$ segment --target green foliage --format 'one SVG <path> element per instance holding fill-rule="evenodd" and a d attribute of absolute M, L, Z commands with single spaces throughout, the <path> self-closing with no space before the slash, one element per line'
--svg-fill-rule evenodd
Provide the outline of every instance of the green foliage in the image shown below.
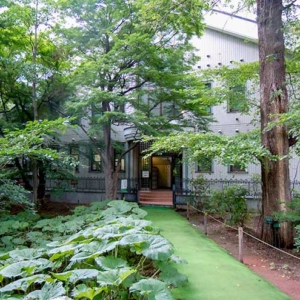
<path fill-rule="evenodd" d="M 192 195 L 191 200 L 190 199 L 192 205 L 201 210 L 206 210 L 207 202 L 208 200 L 209 202 L 209 184 L 208 184 L 206 179 L 202 175 L 198 175 L 197 177 L 192 179 L 191 181 L 191 185 L 192 189 L 191 194 Z"/>
<path fill-rule="evenodd" d="M 299 225 L 300 223 L 300 195 L 299 193 L 295 193 L 293 196 L 293 197 L 290 202 L 286 202 L 285 206 L 286 205 L 288 209 L 285 211 L 277 212 L 273 214 L 274 219 L 280 222 L 290 221 L 291 222 L 295 225 Z"/>
<path fill-rule="evenodd" d="M 295 227 L 296 231 L 295 244 L 296 248 L 297 246 L 298 252 L 300 249 L 300 225 L 299 225 Z"/>
<path fill-rule="evenodd" d="M 122 201 L 111 201 L 99 205 L 95 203 L 89 207 L 77 208 L 73 216 L 59 217 L 51 219 L 41 219 L 33 226 L 28 223 L 23 224 L 24 234 L 20 234 L 21 226 L 13 226 L 19 230 L 20 238 L 26 237 L 28 244 L 28 239 L 41 238 L 47 236 L 53 242 L 44 243 L 42 247 L 31 247 L 39 244 L 33 242 L 30 248 L 18 249 L 6 252 L 0 255 L 0 295 L 1 299 L 17 297 L 21 296 L 25 299 L 51 299 L 55 297 L 67 296 L 76 299 L 141 299 L 145 297 L 149 299 L 173 299 L 168 286 L 175 287 L 185 283 L 187 279 L 176 270 L 173 263 L 183 263 L 180 259 L 173 255 L 174 250 L 172 245 L 165 239 L 157 233 L 157 229 L 153 228 L 151 222 L 142 219 L 146 213 L 135 204 Z M 14 231 L 9 237 L 3 233 L 2 237 L 9 241 L 13 239 Z M 33 231 L 28 231 L 29 226 L 33 227 Z M 109 207 L 105 210 L 101 210 L 105 206 Z"/>
<path fill-rule="evenodd" d="M 33 212 L 34 206 L 28 195 L 30 193 L 27 191 L 22 187 L 18 185 L 14 182 L 13 181 L 5 180 L 0 179 L 0 213 L 7 213 L 10 209 L 12 205 L 18 205 L 30 210 Z"/>
<path fill-rule="evenodd" d="M 258 164 L 261 159 L 268 157 L 271 161 L 279 158 L 269 153 L 269 151 L 260 144 L 260 130 L 254 130 L 246 133 L 240 133 L 234 136 L 230 136 L 218 135 L 210 132 L 204 133 L 187 132 L 181 133 L 171 134 L 167 137 L 154 138 L 155 141 L 150 148 L 149 155 L 163 150 L 173 152 L 171 151 L 180 152 L 184 149 L 190 149 L 186 152 L 186 156 L 190 162 L 200 161 L 204 158 L 210 158 L 215 160 L 224 165 L 233 165 L 237 164 L 246 169 L 249 163 Z M 148 139 L 153 139 L 152 137 Z"/>
<path fill-rule="evenodd" d="M 247 193 L 247 189 L 237 185 L 233 186 L 226 186 L 223 191 L 214 190 L 211 195 L 206 208 L 207 212 L 211 213 L 216 214 L 225 219 L 229 224 L 243 226 L 244 223 L 248 216 L 248 212 L 245 197 Z"/>

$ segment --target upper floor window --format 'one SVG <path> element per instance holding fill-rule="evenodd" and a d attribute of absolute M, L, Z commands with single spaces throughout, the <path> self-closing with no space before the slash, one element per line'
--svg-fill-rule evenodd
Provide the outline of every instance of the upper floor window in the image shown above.
<path fill-rule="evenodd" d="M 247 173 L 247 169 L 244 167 L 243 167 L 239 164 L 235 164 L 233 165 L 229 165 L 228 170 L 229 173 Z"/>
<path fill-rule="evenodd" d="M 207 82 L 203 85 L 205 86 L 205 90 L 211 90 L 212 86 L 211 82 Z M 212 106 L 207 106 L 209 107 L 206 107 L 207 112 L 210 114 L 212 114 Z"/>
<path fill-rule="evenodd" d="M 240 112 L 242 109 L 243 103 L 245 99 L 245 87 L 240 85 L 239 86 L 231 87 L 229 93 L 229 98 L 227 104 L 227 108 L 228 112 Z"/>
<path fill-rule="evenodd" d="M 205 158 L 207 157 L 203 158 L 199 161 L 198 162 L 196 166 L 196 172 L 201 173 L 212 173 L 213 171 L 213 162 L 211 158 Z"/>

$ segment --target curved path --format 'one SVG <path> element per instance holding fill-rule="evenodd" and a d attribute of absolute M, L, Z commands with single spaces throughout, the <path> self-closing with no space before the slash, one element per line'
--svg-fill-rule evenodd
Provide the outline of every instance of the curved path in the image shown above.
<path fill-rule="evenodd" d="M 153 225 L 162 229 L 161 234 L 171 242 L 175 248 L 175 254 L 188 261 L 189 264 L 177 265 L 177 269 L 188 277 L 189 283 L 185 286 L 173 290 L 173 294 L 176 299 L 185 300 L 285 300 L 292 299 L 267 281 L 230 256 L 227 252 L 201 232 L 195 228 L 185 219 L 170 208 L 154 207 L 143 207 L 148 213 L 146 219 L 153 221 Z"/>

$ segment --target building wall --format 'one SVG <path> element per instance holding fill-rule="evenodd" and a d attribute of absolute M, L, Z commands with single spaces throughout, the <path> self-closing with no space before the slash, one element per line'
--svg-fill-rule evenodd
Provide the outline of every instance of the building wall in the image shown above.
<path fill-rule="evenodd" d="M 197 52 L 201 59 L 195 67 L 200 70 L 204 70 L 210 68 L 219 68 L 222 66 L 234 67 L 234 62 L 245 63 L 258 61 L 258 44 L 252 41 L 246 41 L 242 38 L 234 34 L 229 34 L 224 31 L 207 28 L 201 38 L 193 38 L 193 44 L 198 50 Z M 251 124 L 252 116 L 242 114 L 238 112 L 228 112 L 226 102 L 220 105 L 212 107 L 212 113 L 217 122 L 211 125 L 211 130 L 217 134 L 228 135 L 235 135 L 241 132 L 248 132 L 256 127 Z M 212 173 L 200 173 L 210 179 L 249 179 L 253 176 L 260 173 L 260 165 L 249 165 L 246 172 L 236 172 L 230 173 L 228 166 L 223 166 L 214 161 L 212 165 Z M 126 168 L 126 173 L 121 175 L 125 178 L 137 178 L 141 176 L 139 150 L 137 146 L 132 151 L 127 154 L 125 162 Z M 103 173 L 99 172 L 91 172 L 89 160 L 87 156 L 80 156 L 81 165 L 77 175 L 84 177 L 103 177 Z M 85 134 L 80 129 L 68 131 L 63 139 L 66 143 L 70 145 L 85 141 L 89 143 Z M 130 124 L 126 126 L 120 126 L 113 128 L 113 138 L 126 143 L 126 148 L 131 147 L 133 141 L 124 134 L 124 127 L 130 127 Z M 194 178 L 200 174 L 196 172 L 196 166 L 187 164 L 183 159 L 182 175 L 183 179 Z M 300 170 L 299 170 L 300 160 L 298 157 L 291 160 L 291 179 L 299 179 Z M 249 82 L 248 88 L 255 91 L 258 102 L 259 100 L 258 86 L 252 87 Z M 212 82 L 212 88 L 218 86 L 218 82 Z M 132 113 L 132 107 L 126 107 L 127 112 Z M 71 196 L 74 201 L 79 201 L 76 199 Z M 129 129 L 128 134 L 132 134 Z"/>
<path fill-rule="evenodd" d="M 220 68 L 222 66 L 234 67 L 234 62 L 243 63 L 257 62 L 259 58 L 258 47 L 256 42 L 246 40 L 234 34 L 229 34 L 224 31 L 207 28 L 202 37 L 193 39 L 193 45 L 198 49 L 197 54 L 202 58 L 195 67 L 201 70 Z M 251 123 L 253 115 L 246 115 L 239 112 L 228 112 L 227 105 L 228 104 L 224 103 L 220 105 L 212 107 L 212 114 L 217 122 L 212 124 L 210 127 L 213 132 L 224 135 L 235 135 L 241 132 L 247 132 L 252 130 L 256 127 Z M 223 179 L 227 178 L 238 179 L 249 179 L 257 174 L 260 174 L 261 170 L 260 164 L 254 165 L 249 165 L 245 173 L 236 172 L 230 173 L 228 166 L 223 166 L 214 161 L 211 173 L 203 173 L 201 174 L 210 179 Z M 300 158 L 294 156 L 290 161 L 291 180 L 300 180 Z M 253 94 L 259 104 L 259 86 L 254 86 L 249 82 L 247 87 Z M 188 176 L 193 178 L 200 174 L 195 172 L 195 166 L 189 167 Z M 217 82 L 211 82 L 212 88 L 219 86 Z M 258 123 L 256 126 L 260 126 Z"/>

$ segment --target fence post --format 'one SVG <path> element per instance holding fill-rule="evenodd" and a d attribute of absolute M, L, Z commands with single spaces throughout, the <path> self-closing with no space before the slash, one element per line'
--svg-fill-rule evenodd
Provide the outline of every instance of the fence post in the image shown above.
<path fill-rule="evenodd" d="M 190 205 L 188 201 L 187 203 L 187 220 L 191 219 L 190 218 Z"/>
<path fill-rule="evenodd" d="M 206 236 L 208 234 L 207 229 L 207 213 L 204 213 L 204 232 Z"/>
<path fill-rule="evenodd" d="M 243 263 L 243 228 L 241 227 L 239 227 L 238 230 L 239 247 L 239 261 Z"/>

